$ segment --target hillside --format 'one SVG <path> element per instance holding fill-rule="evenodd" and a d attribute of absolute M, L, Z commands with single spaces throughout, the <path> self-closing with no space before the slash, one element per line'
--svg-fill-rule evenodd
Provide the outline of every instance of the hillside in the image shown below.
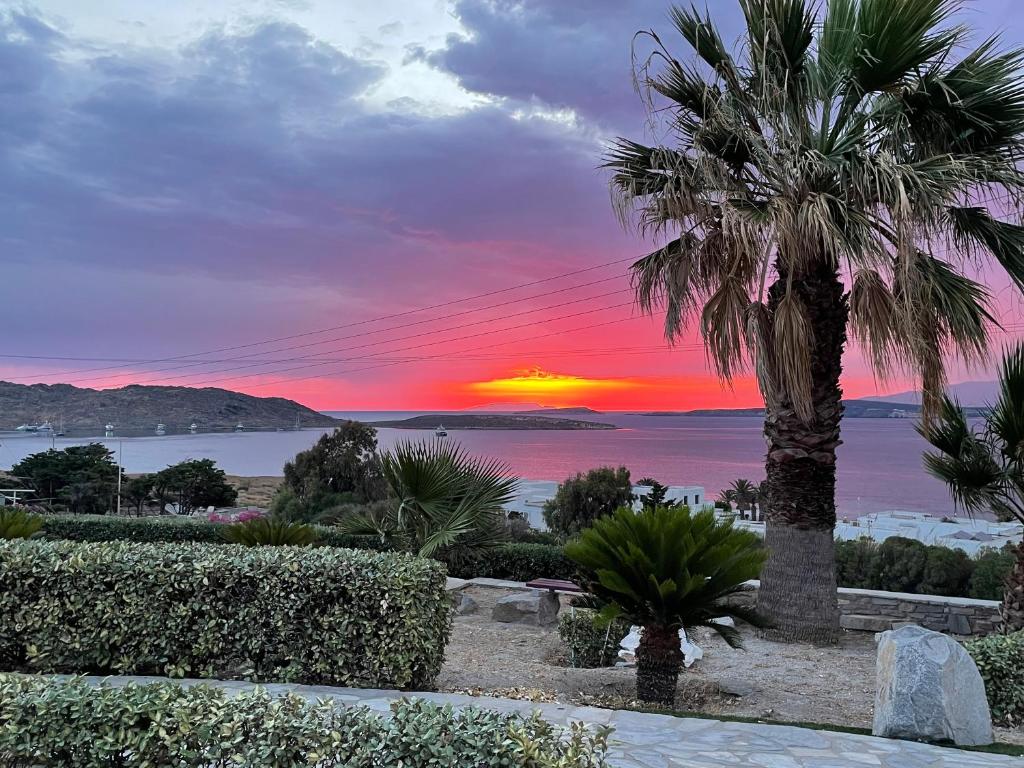
<path fill-rule="evenodd" d="M 580 420 L 537 416 L 509 414 L 450 414 L 436 415 L 418 416 L 402 420 L 373 422 L 371 426 L 404 429 L 435 429 L 441 425 L 447 430 L 489 429 L 494 430 L 573 430 L 616 429 L 615 425 Z"/>
<path fill-rule="evenodd" d="M 294 427 L 298 415 L 300 425 L 306 427 L 335 425 L 336 420 L 291 400 L 276 397 L 262 398 L 222 389 L 132 385 L 119 389 L 99 390 L 75 387 L 67 384 L 46 385 L 42 384 L 25 385 L 0 381 L 0 430 L 12 430 L 23 424 L 36 424 L 48 420 L 56 427 L 62 418 L 66 433 L 102 434 L 106 423 L 114 424 L 119 434 L 135 431 L 152 431 L 157 423 L 165 424 L 168 432 L 185 432 L 193 422 L 203 432 L 231 429 L 241 422 L 246 429 L 263 430 Z"/>

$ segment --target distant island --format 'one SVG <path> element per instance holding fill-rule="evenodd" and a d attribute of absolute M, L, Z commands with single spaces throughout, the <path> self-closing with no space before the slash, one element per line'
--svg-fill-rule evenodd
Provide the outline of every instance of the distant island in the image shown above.
<path fill-rule="evenodd" d="M 48 422 L 57 430 L 62 423 L 66 432 L 83 435 L 102 435 L 107 424 L 112 424 L 119 434 L 142 431 L 151 433 L 159 423 L 165 425 L 167 432 L 187 432 L 193 423 L 200 432 L 232 430 L 241 424 L 246 430 L 272 430 L 299 427 L 328 427 L 338 425 L 338 420 L 291 400 L 277 397 L 257 397 L 219 388 L 130 385 L 122 388 L 101 390 L 74 387 L 68 384 L 40 384 L 26 385 L 0 381 L 0 430 L 14 430 L 23 425 L 38 425 Z"/>
<path fill-rule="evenodd" d="M 518 410 L 514 412 L 518 414 L 537 415 L 553 414 L 566 415 L 599 415 L 603 412 L 584 406 L 572 406 L 570 407 L 561 407 L 533 408 L 525 410 Z"/>
<path fill-rule="evenodd" d="M 919 418 L 922 409 L 920 404 L 902 402 L 892 402 L 868 399 L 844 400 L 844 418 Z M 704 409 L 670 412 L 661 411 L 640 413 L 636 415 L 653 416 L 697 416 L 720 417 L 764 417 L 764 408 L 740 408 L 738 409 Z M 970 406 L 963 409 L 969 417 L 982 416 L 986 408 Z"/>
<path fill-rule="evenodd" d="M 526 414 L 430 414 L 398 420 L 371 422 L 371 426 L 387 428 L 433 430 L 443 425 L 446 430 L 466 430 L 479 429 L 502 430 L 571 430 L 618 429 L 612 424 L 562 418 L 555 418 Z"/>

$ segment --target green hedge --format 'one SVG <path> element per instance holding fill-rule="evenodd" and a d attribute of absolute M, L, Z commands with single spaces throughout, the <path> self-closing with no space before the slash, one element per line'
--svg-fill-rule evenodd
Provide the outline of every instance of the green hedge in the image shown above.
<path fill-rule="evenodd" d="M 145 543 L 195 542 L 226 544 L 220 533 L 225 523 L 213 523 L 201 518 L 158 516 L 135 518 L 95 515 L 60 515 L 45 517 L 43 532 L 46 539 L 97 542 L 126 541 Z M 356 536 L 340 533 L 336 529 L 324 526 L 316 526 L 320 545 L 363 549 L 384 550 L 388 548 L 377 536 Z"/>
<path fill-rule="evenodd" d="M 993 719 L 1005 725 L 1018 726 L 1024 723 L 1024 630 L 1005 635 L 994 635 L 966 642 L 965 647 L 973 658 L 983 678 Z"/>
<path fill-rule="evenodd" d="M 90 686 L 82 680 L 61 681 L 5 675 L 0 681 L 0 760 L 6 768 L 26 768 L 44 765 L 66 768 L 152 768 L 159 765 L 180 768 L 299 768 L 351 768 L 469 766 L 476 768 L 601 768 L 605 765 L 606 731 L 589 732 L 577 724 L 568 733 L 534 716 L 528 719 L 472 708 L 457 711 L 414 699 L 395 702 L 390 717 L 361 707 L 343 708 L 326 701 L 311 703 L 293 694 L 277 698 L 259 690 L 232 696 L 205 686 L 188 688 L 164 683 L 120 688 Z"/>
<path fill-rule="evenodd" d="M 621 642 L 629 632 L 630 624 L 622 619 L 606 620 L 590 609 L 575 608 L 560 615 L 558 627 L 560 637 L 568 651 L 568 659 L 570 666 L 578 668 L 591 668 L 611 666 L 618 660 L 618 652 Z"/>
<path fill-rule="evenodd" d="M 561 546 L 542 544 L 513 543 L 482 551 L 468 562 L 449 567 L 452 575 L 462 578 L 484 577 L 517 581 L 527 581 L 538 578 L 548 578 L 573 580 L 579 577 L 578 566 L 565 555 Z"/>
<path fill-rule="evenodd" d="M 245 679 L 365 687 L 422 689 L 432 687 L 441 665 L 452 618 L 442 565 L 399 553 L 377 553 L 329 548 L 214 546 L 195 544 L 76 543 L 23 540 L 0 542 L 0 669 L 43 672 L 156 675 Z"/>
<path fill-rule="evenodd" d="M 891 537 L 880 543 L 864 538 L 853 540 L 837 541 L 835 545 L 837 582 L 839 586 L 897 592 L 997 600 L 1002 599 L 1003 585 L 1013 563 L 1013 554 L 1004 550 L 986 549 L 972 559 L 962 550 L 936 545 L 926 545 L 918 541 L 902 537 Z"/>

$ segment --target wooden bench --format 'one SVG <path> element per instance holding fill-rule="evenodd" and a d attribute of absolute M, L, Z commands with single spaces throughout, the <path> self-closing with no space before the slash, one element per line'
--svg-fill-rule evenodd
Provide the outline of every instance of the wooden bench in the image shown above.
<path fill-rule="evenodd" d="M 525 587 L 541 590 L 548 590 L 552 592 L 583 593 L 584 591 L 581 587 L 571 581 L 554 579 L 541 578 L 532 580 L 525 583 Z"/>

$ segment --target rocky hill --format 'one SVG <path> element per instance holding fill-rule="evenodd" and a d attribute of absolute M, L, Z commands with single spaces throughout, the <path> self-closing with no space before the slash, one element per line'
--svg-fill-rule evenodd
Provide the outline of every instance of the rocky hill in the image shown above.
<path fill-rule="evenodd" d="M 247 430 L 268 430 L 294 427 L 297 419 L 302 427 L 333 426 L 338 421 L 291 400 L 275 397 L 257 397 L 218 388 L 200 388 L 132 385 L 117 389 L 99 390 L 75 387 L 67 384 L 46 385 L 42 384 L 24 385 L 0 381 L 0 430 L 12 430 L 23 424 L 37 424 L 49 420 L 56 428 L 62 420 L 66 433 L 101 434 L 107 423 L 114 424 L 119 434 L 135 431 L 152 431 L 157 423 L 165 424 L 168 432 L 185 432 L 193 422 L 202 432 L 232 429 L 241 422 Z"/>

